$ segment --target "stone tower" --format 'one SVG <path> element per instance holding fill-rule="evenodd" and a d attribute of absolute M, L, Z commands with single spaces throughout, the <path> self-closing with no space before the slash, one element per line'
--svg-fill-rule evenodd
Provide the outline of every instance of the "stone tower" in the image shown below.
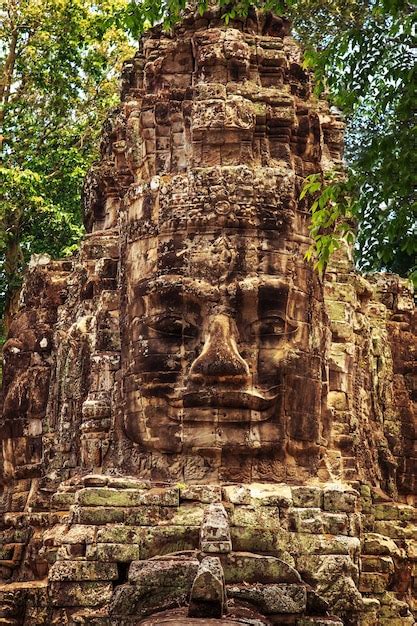
<path fill-rule="evenodd" d="M 3 493 L 2 498 L 0 624 L 122 626 L 169 624 L 292 624 L 298 626 L 412 626 L 417 583 L 416 436 L 416 313 L 407 284 L 391 274 L 365 278 L 354 272 L 347 251 L 340 252 L 322 281 L 307 262 L 309 206 L 298 198 L 306 175 L 341 166 L 343 123 L 324 101 L 316 100 L 286 19 L 255 12 L 226 26 L 214 10 L 201 17 L 189 13 L 170 35 L 156 28 L 146 34 L 134 59 L 124 65 L 120 106 L 109 117 L 103 131 L 100 162 L 92 168 L 85 185 L 85 221 L 88 232 L 77 257 L 69 260 L 34 259 L 27 275 L 20 306 L 4 348 L 4 400 L 1 426 Z"/>

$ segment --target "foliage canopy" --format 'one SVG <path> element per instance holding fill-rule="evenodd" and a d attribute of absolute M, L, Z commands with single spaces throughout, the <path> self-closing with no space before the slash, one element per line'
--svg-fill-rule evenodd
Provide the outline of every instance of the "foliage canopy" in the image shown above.
<path fill-rule="evenodd" d="M 80 201 L 80 191 L 86 171 L 98 153 L 97 146 L 101 125 L 109 108 L 118 102 L 118 77 L 123 59 L 132 54 L 133 48 L 129 45 L 128 34 L 114 25 L 103 31 L 103 20 L 125 6 L 124 0 L 103 0 L 98 4 L 92 0 L 7 0 L 2 17 L 1 35 L 4 46 L 2 50 L 1 117 L 3 132 L 1 140 L 4 159 L 0 172 L 3 195 L 1 210 L 0 252 L 2 259 L 0 286 L 1 315 L 5 306 L 9 306 L 14 293 L 21 280 L 22 269 L 32 253 L 46 252 L 54 257 L 72 253 L 83 233 Z"/>

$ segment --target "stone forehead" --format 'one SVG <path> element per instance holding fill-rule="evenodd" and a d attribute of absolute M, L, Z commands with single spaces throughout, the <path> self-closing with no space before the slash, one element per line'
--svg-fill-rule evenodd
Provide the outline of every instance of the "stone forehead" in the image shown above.
<path fill-rule="evenodd" d="M 234 168 L 209 168 L 184 175 L 166 176 L 155 176 L 149 182 L 132 186 L 126 199 L 130 239 L 144 238 L 169 232 L 192 231 L 198 232 L 220 227 L 242 231 L 261 228 L 266 231 L 286 232 L 292 228 L 294 217 L 294 175 L 292 171 L 281 168 L 269 168 L 269 171 L 255 170 L 243 166 Z"/>

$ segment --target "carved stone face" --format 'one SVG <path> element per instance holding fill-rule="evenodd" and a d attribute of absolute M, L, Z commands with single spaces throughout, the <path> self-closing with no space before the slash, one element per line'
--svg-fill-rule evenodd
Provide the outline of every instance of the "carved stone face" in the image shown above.
<path fill-rule="evenodd" d="M 321 407 L 321 357 L 323 345 L 323 328 L 318 306 L 319 294 L 311 292 L 315 285 L 302 259 L 291 253 L 291 243 L 281 227 L 263 229 L 259 211 L 254 204 L 251 211 L 258 218 L 241 229 L 229 227 L 231 219 L 228 200 L 223 202 L 221 214 L 217 208 L 217 226 L 195 222 L 185 230 L 166 232 L 136 241 L 130 247 L 128 261 L 131 280 L 127 293 L 130 322 L 130 373 L 126 380 L 127 389 L 126 432 L 131 439 L 149 449 L 167 452 L 237 449 L 249 451 L 286 448 L 288 440 L 315 442 L 318 438 Z M 290 215 L 285 231 L 290 230 L 293 219 Z M 159 194 L 154 194 L 152 204 L 158 203 Z M 140 202 L 143 212 L 144 196 Z"/>

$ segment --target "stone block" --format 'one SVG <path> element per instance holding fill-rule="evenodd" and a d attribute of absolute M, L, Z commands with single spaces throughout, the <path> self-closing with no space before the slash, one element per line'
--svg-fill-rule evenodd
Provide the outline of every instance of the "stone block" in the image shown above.
<path fill-rule="evenodd" d="M 382 618 L 392 618 L 407 617 L 411 616 L 410 607 L 408 603 L 397 597 L 394 593 L 390 592 L 386 592 L 381 596 L 380 603 L 380 609 L 379 613 Z"/>
<path fill-rule="evenodd" d="M 115 489 L 149 489 L 151 486 L 150 481 L 144 480 L 139 479 L 134 477 L 130 477 L 108 477 L 108 486 Z"/>
<path fill-rule="evenodd" d="M 291 489 L 288 485 L 274 484 L 263 484 L 251 483 L 249 487 L 250 488 L 251 496 L 255 502 L 255 504 L 260 504 L 263 506 L 272 506 L 286 508 L 290 507 L 293 503 Z"/>
<path fill-rule="evenodd" d="M 205 511 L 203 522 L 200 531 L 200 544 L 202 552 L 215 553 L 217 552 L 222 553 L 230 552 L 232 548 L 228 516 L 223 505 L 219 504 L 210 504 Z"/>
<path fill-rule="evenodd" d="M 140 547 L 140 559 L 149 558 L 158 555 L 171 553 L 179 551 L 197 549 L 199 545 L 199 528 L 186 526 L 165 526 L 167 527 L 147 528 L 141 540 Z"/>
<path fill-rule="evenodd" d="M 289 533 L 286 531 L 279 531 L 263 530 L 262 528 L 240 527 L 231 527 L 230 531 L 234 551 L 261 553 L 269 553 L 294 566 L 294 559 L 288 550 L 291 548 L 289 538 Z"/>
<path fill-rule="evenodd" d="M 291 584 L 282 584 L 260 585 L 257 584 L 253 585 L 226 585 L 227 598 L 233 598 L 239 601 L 248 602 L 258 607 L 260 611 L 266 615 L 275 614 L 294 614 L 301 613 L 306 609 L 307 596 L 305 587 L 303 585 Z"/>
<path fill-rule="evenodd" d="M 296 486 L 291 488 L 293 503 L 294 507 L 307 508 L 307 507 L 318 508 L 322 506 L 323 493 L 322 488 L 314 486 Z"/>
<path fill-rule="evenodd" d="M 130 562 L 139 558 L 140 554 L 139 549 L 139 545 L 120 543 L 122 544 L 110 543 L 98 543 L 94 546 L 88 546 L 86 553 L 86 558 L 104 562 Z"/>
<path fill-rule="evenodd" d="M 56 561 L 52 566 L 47 577 L 51 581 L 97 581 L 116 580 L 118 577 L 118 571 L 115 563 L 95 561 Z"/>
<path fill-rule="evenodd" d="M 410 521 L 417 522 L 417 507 L 401 504 L 397 506 L 399 513 L 399 519 L 402 521 Z"/>
<path fill-rule="evenodd" d="M 336 535 L 351 535 L 353 536 L 357 534 L 352 532 L 351 533 L 350 520 L 347 514 L 343 513 L 329 513 L 323 513 L 322 517 L 323 523 L 323 528 L 325 533 Z"/>
<path fill-rule="evenodd" d="M 382 521 L 376 521 L 374 525 L 375 532 L 393 539 L 404 539 L 417 540 L 417 526 L 412 522 L 389 520 Z"/>
<path fill-rule="evenodd" d="M 337 617 L 301 617 L 295 622 L 296 626 L 343 626 L 343 622 Z"/>
<path fill-rule="evenodd" d="M 224 576 L 221 563 L 219 557 L 205 557 L 200 564 L 192 586 L 190 597 L 188 615 L 191 617 L 206 618 L 222 618 L 225 606 L 225 597 Z"/>
<path fill-rule="evenodd" d="M 75 500 L 75 492 L 57 492 L 52 495 L 50 503 L 51 503 L 51 508 L 58 510 L 68 510 L 70 506 L 74 504 Z"/>
<path fill-rule="evenodd" d="M 402 554 L 400 549 L 392 539 L 377 533 L 368 533 L 364 535 L 362 543 L 362 555 L 380 555 L 401 556 Z"/>
<path fill-rule="evenodd" d="M 203 520 L 204 512 L 204 508 L 196 504 L 184 503 L 177 509 L 170 507 L 147 506 L 130 508 L 125 510 L 124 519 L 125 523 L 129 525 L 154 526 L 162 526 L 166 525 L 179 526 L 200 526 Z"/>
<path fill-rule="evenodd" d="M 125 508 L 124 513 L 124 521 L 127 525 L 142 526 L 155 526 L 161 523 L 170 523 L 171 520 L 176 510 L 174 507 L 168 507 L 153 505 L 146 505 L 142 506 Z"/>
<path fill-rule="evenodd" d="M 337 301 L 327 300 L 326 305 L 327 311 L 329 316 L 332 321 L 341 322 L 345 322 L 347 318 L 347 307 L 345 302 L 341 302 Z"/>
<path fill-rule="evenodd" d="M 349 555 L 354 558 L 359 554 L 360 542 L 358 538 L 341 535 L 337 536 L 303 533 L 293 534 L 288 538 L 288 551 L 295 556 L 305 554 L 341 555 Z"/>
<path fill-rule="evenodd" d="M 347 411 L 349 407 L 348 405 L 348 401 L 346 393 L 341 391 L 330 391 L 328 395 L 328 405 L 333 408 L 337 411 Z"/>
<path fill-rule="evenodd" d="M 390 575 L 385 573 L 366 572 L 362 572 L 360 576 L 359 585 L 359 592 L 364 593 L 380 594 L 385 592 L 389 584 L 390 579 Z"/>
<path fill-rule="evenodd" d="M 295 508 L 290 510 L 289 515 L 289 529 L 299 533 L 309 533 L 318 534 L 323 533 L 324 528 L 321 509 L 317 508 Z"/>
<path fill-rule="evenodd" d="M 110 583 L 96 581 L 90 582 L 52 582 L 49 586 L 48 593 L 52 606 L 59 607 L 99 607 L 105 605 L 111 598 L 114 586 Z"/>
<path fill-rule="evenodd" d="M 376 520 L 398 520 L 400 515 L 399 508 L 395 504 L 389 503 L 376 503 L 373 508 L 373 514 Z"/>
<path fill-rule="evenodd" d="M 129 568 L 128 579 L 131 584 L 141 588 L 145 591 L 150 588 L 169 587 L 174 584 L 180 586 L 185 586 L 190 589 L 199 566 L 199 561 L 194 555 L 190 556 L 180 555 L 169 555 L 148 560 L 133 561 Z"/>
<path fill-rule="evenodd" d="M 406 540 L 405 543 L 405 547 L 408 558 L 414 561 L 417 560 L 417 541 L 413 539 L 411 540 Z"/>
<path fill-rule="evenodd" d="M 348 512 L 346 513 L 354 512 L 356 509 L 359 495 L 358 492 L 352 490 L 348 490 L 342 486 L 334 485 L 330 486 L 325 486 L 323 493 L 323 506 L 324 510 L 332 512 Z"/>
<path fill-rule="evenodd" d="M 101 527 L 102 528 L 97 529 L 97 543 L 116 543 L 139 544 L 145 535 L 146 529 L 138 528 L 121 524 L 114 524 Z"/>
<path fill-rule="evenodd" d="M 259 528 L 260 527 L 265 530 L 272 529 L 278 529 L 281 525 L 279 515 L 279 508 L 274 506 L 235 506 L 230 515 L 230 526 L 247 526 L 255 528 Z"/>
<path fill-rule="evenodd" d="M 335 580 L 347 575 L 357 580 L 360 572 L 350 556 L 346 555 L 335 555 L 307 554 L 296 557 L 296 564 L 297 570 L 303 578 L 315 586 L 319 584 L 326 586 L 330 585 Z"/>
<path fill-rule="evenodd" d="M 361 558 L 361 568 L 363 572 L 375 572 L 392 574 L 394 571 L 394 563 L 392 557 L 388 556 L 372 556 L 363 555 Z"/>
<path fill-rule="evenodd" d="M 81 524 L 74 524 L 70 526 L 63 524 L 57 524 L 45 532 L 43 536 L 43 542 L 45 546 L 56 546 L 64 544 L 90 544 L 95 541 L 96 529 L 94 526 Z"/>
<path fill-rule="evenodd" d="M 188 601 L 192 585 L 200 564 L 195 557 L 173 557 L 158 558 L 148 561 L 132 563 L 129 569 L 129 584 L 123 585 L 116 588 L 110 607 L 110 615 L 124 617 L 132 615 L 138 618 L 160 611 L 185 605 Z"/>
<path fill-rule="evenodd" d="M 298 572 L 292 566 L 280 559 L 272 556 L 267 556 L 241 552 L 232 552 L 231 554 L 220 556 L 222 564 L 226 583 L 237 583 L 241 582 L 250 583 L 260 583 L 264 584 L 273 583 L 297 583 L 301 582 L 301 578 Z"/>
<path fill-rule="evenodd" d="M 144 505 L 179 506 L 179 492 L 178 488 L 127 489 L 116 489 L 105 487 L 103 488 L 89 488 L 81 489 L 77 494 L 76 500 L 79 505 L 84 506 L 96 506 L 131 507 Z"/>
<path fill-rule="evenodd" d="M 201 502 L 202 503 L 220 503 L 222 499 L 222 491 L 220 486 L 216 485 L 179 485 L 180 495 L 180 500 Z"/>
<path fill-rule="evenodd" d="M 414 626 L 415 624 L 414 618 L 411 614 L 407 617 L 380 617 L 378 622 L 378 626 Z"/>
<path fill-rule="evenodd" d="M 249 487 L 244 485 L 229 485 L 222 488 L 224 500 L 231 503 L 240 505 L 244 504 L 246 505 L 251 504 L 251 493 Z"/>
<path fill-rule="evenodd" d="M 74 520 L 80 524 L 97 525 L 113 524 L 114 523 L 123 522 L 125 518 L 125 512 L 123 508 L 119 507 L 96 506 L 88 507 L 82 506 L 77 506 L 74 511 Z"/>

